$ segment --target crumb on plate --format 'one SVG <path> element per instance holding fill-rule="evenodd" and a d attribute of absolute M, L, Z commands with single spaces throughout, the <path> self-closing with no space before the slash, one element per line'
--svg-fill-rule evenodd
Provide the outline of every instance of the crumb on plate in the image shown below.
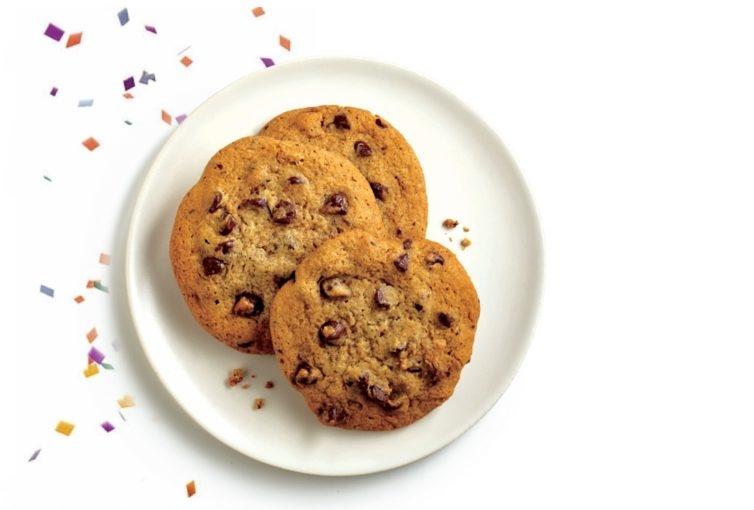
<path fill-rule="evenodd" d="M 442 226 L 447 229 L 452 229 L 456 227 L 459 223 L 458 221 L 450 218 L 443 220 Z"/>
<path fill-rule="evenodd" d="M 246 370 L 242 368 L 235 368 L 230 370 L 226 383 L 229 387 L 235 386 L 243 381 L 246 376 Z"/>
<path fill-rule="evenodd" d="M 263 408 L 265 403 L 265 399 L 261 398 L 256 398 L 254 401 L 253 405 L 253 409 L 255 410 L 259 410 Z"/>

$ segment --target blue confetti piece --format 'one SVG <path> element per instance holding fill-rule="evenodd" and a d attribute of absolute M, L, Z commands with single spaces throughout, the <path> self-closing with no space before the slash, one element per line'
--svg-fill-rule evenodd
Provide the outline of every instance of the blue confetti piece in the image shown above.
<path fill-rule="evenodd" d="M 36 460 L 39 455 L 41 451 L 41 449 L 37 449 L 31 456 L 28 460 L 28 462 L 32 462 L 32 461 Z"/>
<path fill-rule="evenodd" d="M 270 58 L 266 57 L 260 57 L 260 59 L 265 66 L 267 68 L 268 68 L 275 65 L 274 61 Z"/>
<path fill-rule="evenodd" d="M 148 85 L 149 81 L 155 81 L 156 83 L 156 77 L 154 73 L 149 73 L 145 70 L 144 70 L 139 80 L 139 83 L 146 85 Z"/>
<path fill-rule="evenodd" d="M 119 11 L 117 15 L 121 26 L 124 26 L 130 20 L 127 8 L 125 8 L 120 11 Z"/>
<path fill-rule="evenodd" d="M 54 297 L 54 289 L 48 287 L 44 285 L 40 285 L 40 292 L 52 298 Z"/>
<path fill-rule="evenodd" d="M 93 104 L 93 99 L 81 99 L 83 100 L 79 100 L 78 105 L 80 107 L 91 107 Z"/>

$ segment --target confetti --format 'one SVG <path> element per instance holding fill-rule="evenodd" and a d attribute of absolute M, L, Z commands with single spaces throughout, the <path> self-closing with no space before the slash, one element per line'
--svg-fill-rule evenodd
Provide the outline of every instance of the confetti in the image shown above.
<path fill-rule="evenodd" d="M 145 25 L 145 30 L 152 33 L 156 35 L 157 33 L 155 26 Z"/>
<path fill-rule="evenodd" d="M 48 287 L 44 285 L 40 285 L 40 292 L 50 297 L 54 297 L 54 289 Z"/>
<path fill-rule="evenodd" d="M 139 80 L 139 82 L 143 84 L 148 85 L 149 81 L 153 81 L 156 82 L 156 75 L 145 70 L 143 70 L 142 75 Z"/>
<path fill-rule="evenodd" d="M 114 351 L 119 352 L 119 346 L 117 342 L 111 342 L 111 346 L 112 346 Z"/>
<path fill-rule="evenodd" d="M 124 119 L 124 123 L 130 126 L 131 124 L 132 126 L 132 121 L 126 119 L 125 121 Z"/>
<path fill-rule="evenodd" d="M 291 40 L 286 37 L 282 35 L 279 35 L 279 45 L 288 51 L 290 51 L 291 47 Z"/>
<path fill-rule="evenodd" d="M 115 427 L 108 421 L 103 421 L 105 422 L 101 423 L 101 427 L 108 433 L 115 429 Z"/>
<path fill-rule="evenodd" d="M 162 121 L 169 125 L 171 125 L 172 121 L 172 118 L 170 114 L 163 110 L 161 110 L 161 115 Z"/>
<path fill-rule="evenodd" d="M 135 402 L 132 396 L 126 394 L 120 399 L 118 399 L 118 403 L 121 408 L 135 407 Z"/>
<path fill-rule="evenodd" d="M 98 367 L 96 363 L 89 363 L 87 367 L 83 372 L 84 376 L 88 378 L 95 375 L 99 373 L 99 371 Z"/>
<path fill-rule="evenodd" d="M 195 481 L 194 482 L 193 480 L 186 484 L 186 488 L 188 497 L 192 497 L 196 492 Z"/>
<path fill-rule="evenodd" d="M 253 409 L 256 410 L 260 410 L 264 407 L 265 401 L 265 399 L 261 398 L 256 398 L 254 401 L 253 405 Z"/>
<path fill-rule="evenodd" d="M 177 56 L 179 56 L 183 53 L 185 52 L 193 46 L 190 45 L 185 48 L 177 53 Z"/>
<path fill-rule="evenodd" d="M 92 346 L 88 353 L 89 358 L 98 364 L 102 364 L 103 360 L 104 360 L 105 356 L 102 352 L 97 349 L 96 347 Z"/>
<path fill-rule="evenodd" d="M 257 17 L 264 15 L 265 13 L 264 9 L 261 7 L 256 7 L 251 11 L 254 16 Z"/>
<path fill-rule="evenodd" d="M 178 124 L 181 124 L 187 117 L 187 115 L 186 114 L 183 114 L 176 116 L 175 119 Z"/>
<path fill-rule="evenodd" d="M 274 388 L 274 386 L 275 386 L 273 381 L 267 381 L 265 385 L 265 388 L 270 389 Z"/>
<path fill-rule="evenodd" d="M 50 95 L 52 96 L 56 96 L 58 92 L 58 88 L 54 86 L 53 86 L 50 91 Z"/>
<path fill-rule="evenodd" d="M 87 340 L 91 343 L 98 337 L 98 333 L 96 329 L 97 328 L 92 328 L 86 335 Z"/>
<path fill-rule="evenodd" d="M 78 304 L 82 303 L 85 299 L 82 295 L 79 295 L 74 298 L 74 301 Z"/>
<path fill-rule="evenodd" d="M 93 288 L 94 286 L 94 281 L 92 280 L 88 280 L 86 287 L 87 288 Z"/>
<path fill-rule="evenodd" d="M 70 435 L 75 427 L 75 425 L 71 423 L 64 421 L 59 421 L 54 431 L 67 436 L 71 436 Z"/>
<path fill-rule="evenodd" d="M 109 292 L 109 288 L 101 283 L 99 280 L 97 280 L 93 282 L 94 289 L 95 288 L 103 292 L 107 293 Z"/>
<path fill-rule="evenodd" d="M 104 369 L 109 370 L 114 370 L 114 367 L 110 364 L 106 363 L 102 363 L 101 365 Z"/>
<path fill-rule="evenodd" d="M 51 23 L 49 23 L 44 33 L 44 35 L 48 36 L 56 41 L 60 41 L 65 33 L 62 29 Z"/>
<path fill-rule="evenodd" d="M 134 96 L 130 93 L 127 92 L 123 94 L 123 97 L 127 99 L 133 99 Z"/>
<path fill-rule="evenodd" d="M 189 67 L 193 62 L 191 58 L 187 56 L 183 56 L 180 60 L 181 64 L 182 64 L 186 67 Z"/>
<path fill-rule="evenodd" d="M 135 87 L 135 82 L 133 76 L 130 76 L 124 80 L 123 81 L 124 89 L 127 91 L 134 87 Z"/>
<path fill-rule="evenodd" d="M 83 99 L 78 101 L 78 107 L 91 107 L 93 104 L 93 99 Z"/>
<path fill-rule="evenodd" d="M 99 263 L 105 265 L 110 265 L 111 259 L 109 255 L 105 253 L 101 253 L 99 259 Z"/>
<path fill-rule="evenodd" d="M 41 451 L 41 449 L 37 449 L 31 456 L 28 460 L 28 462 L 31 462 L 37 459 L 38 456 Z"/>
<path fill-rule="evenodd" d="M 100 145 L 98 141 L 94 138 L 90 137 L 85 140 L 81 143 L 90 151 L 94 151 Z"/>
<path fill-rule="evenodd" d="M 119 409 L 118 413 L 124 422 L 127 421 L 125 417 L 121 411 Z"/>
<path fill-rule="evenodd" d="M 129 14 L 127 8 L 123 9 L 117 13 L 117 16 L 121 26 L 123 26 L 130 21 Z"/>
<path fill-rule="evenodd" d="M 260 59 L 265 66 L 267 68 L 268 68 L 275 65 L 274 61 L 270 58 L 266 57 L 260 57 Z"/>
<path fill-rule="evenodd" d="M 45 175 L 42 177 L 49 182 L 52 182 L 52 179 L 49 177 Z"/>
<path fill-rule="evenodd" d="M 82 32 L 78 32 L 80 33 L 76 33 L 69 35 L 66 45 L 66 48 L 78 45 L 81 42 L 83 34 Z"/>

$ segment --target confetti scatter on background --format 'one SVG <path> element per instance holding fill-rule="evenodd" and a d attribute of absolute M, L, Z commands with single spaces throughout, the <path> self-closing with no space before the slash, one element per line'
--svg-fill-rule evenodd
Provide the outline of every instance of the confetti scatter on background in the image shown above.
<path fill-rule="evenodd" d="M 129 14 L 127 8 L 125 8 L 120 11 L 119 11 L 117 15 L 120 25 L 123 26 L 129 22 L 130 18 L 129 19 Z"/>
<path fill-rule="evenodd" d="M 38 450 L 34 451 L 30 458 L 29 457 L 28 462 L 32 462 L 32 461 L 36 460 L 39 455 L 41 451 L 41 449 L 36 449 Z"/>
<path fill-rule="evenodd" d="M 118 413 L 123 421 L 125 422 L 127 421 L 125 417 L 121 411 L 119 409 Z"/>
<path fill-rule="evenodd" d="M 108 433 L 115 429 L 115 427 L 108 421 L 104 421 L 106 422 L 101 423 L 101 427 Z"/>
<path fill-rule="evenodd" d="M 156 35 L 157 33 L 155 26 L 145 25 L 145 30 L 152 33 Z"/>
<path fill-rule="evenodd" d="M 270 58 L 266 57 L 260 57 L 260 59 L 265 66 L 267 68 L 268 68 L 275 65 L 274 61 Z"/>
<path fill-rule="evenodd" d="M 104 369 L 109 370 L 114 370 L 114 368 L 111 364 L 107 363 L 102 363 L 101 365 Z"/>
<path fill-rule="evenodd" d="M 288 51 L 292 50 L 291 49 L 291 40 L 286 37 L 282 35 L 279 35 L 279 45 Z"/>
<path fill-rule="evenodd" d="M 135 87 L 135 82 L 133 76 L 130 76 L 124 80 L 123 81 L 124 89 L 127 91 L 134 87 Z"/>
<path fill-rule="evenodd" d="M 44 175 L 43 177 L 46 181 L 51 182 L 52 182 L 52 179 L 48 176 Z"/>
<path fill-rule="evenodd" d="M 133 124 L 131 120 L 126 119 L 125 121 L 124 119 L 124 123 L 130 126 Z"/>
<path fill-rule="evenodd" d="M 118 399 L 118 403 L 121 408 L 135 407 L 135 402 L 132 396 L 128 394 L 126 394 L 120 399 Z"/>
<path fill-rule="evenodd" d="M 194 482 L 193 480 L 186 484 L 187 495 L 189 498 L 196 494 L 195 480 Z"/>
<path fill-rule="evenodd" d="M 162 121 L 169 125 L 173 124 L 172 123 L 172 119 L 171 115 L 164 110 L 161 110 L 161 115 Z"/>
<path fill-rule="evenodd" d="M 134 96 L 130 93 L 127 92 L 123 94 L 123 97 L 127 99 L 133 99 Z"/>
<path fill-rule="evenodd" d="M 78 45 L 81 42 L 83 34 L 82 32 L 78 32 L 80 33 L 76 33 L 69 35 L 66 45 L 66 48 Z"/>
<path fill-rule="evenodd" d="M 86 337 L 89 343 L 91 343 L 98 337 L 98 333 L 96 329 L 97 328 L 92 328 L 86 335 Z"/>
<path fill-rule="evenodd" d="M 50 297 L 54 297 L 54 289 L 51 288 L 44 285 L 40 285 L 40 292 Z"/>
<path fill-rule="evenodd" d="M 58 92 L 58 88 L 54 86 L 53 86 L 50 91 L 50 95 L 54 97 L 55 96 L 56 96 Z"/>
<path fill-rule="evenodd" d="M 83 99 L 78 101 L 78 107 L 91 107 L 93 104 L 93 99 Z"/>
<path fill-rule="evenodd" d="M 188 56 L 184 56 L 180 59 L 180 63 L 184 65 L 185 67 L 189 67 L 193 62 L 193 60 Z"/>
<path fill-rule="evenodd" d="M 259 17 L 265 14 L 265 12 L 263 8 L 261 7 L 254 7 L 256 8 L 252 9 L 252 13 L 255 17 Z"/>
<path fill-rule="evenodd" d="M 95 347 L 93 346 L 92 346 L 88 353 L 88 357 L 93 361 L 98 364 L 102 364 L 103 361 L 105 357 L 105 355 Z"/>
<path fill-rule="evenodd" d="M 79 304 L 86 300 L 85 299 L 82 295 L 79 295 L 74 298 L 74 301 L 78 304 Z"/>
<path fill-rule="evenodd" d="M 101 253 L 99 259 L 99 263 L 105 265 L 110 265 L 111 259 L 109 255 L 105 253 Z"/>
<path fill-rule="evenodd" d="M 148 85 L 149 81 L 155 81 L 156 83 L 156 77 L 154 73 L 149 73 L 148 71 L 144 70 L 143 69 L 142 75 L 139 80 L 139 83 L 146 85 Z"/>
<path fill-rule="evenodd" d="M 52 23 L 49 23 L 44 33 L 44 35 L 48 36 L 56 41 L 60 41 L 65 33 L 63 30 Z"/>
<path fill-rule="evenodd" d="M 58 422 L 55 431 L 61 434 L 68 436 L 74 431 L 75 425 L 71 423 L 62 420 Z"/>
<path fill-rule="evenodd" d="M 88 149 L 90 151 L 94 151 L 100 145 L 98 141 L 94 138 L 90 137 L 88 138 L 82 142 L 82 145 Z"/>
<path fill-rule="evenodd" d="M 189 45 L 177 53 L 176 55 L 179 56 L 184 53 L 193 46 Z"/>
<path fill-rule="evenodd" d="M 99 371 L 98 367 L 96 363 L 89 363 L 86 369 L 83 370 L 83 373 L 86 378 L 89 378 L 99 373 Z"/>
<path fill-rule="evenodd" d="M 176 115 L 175 119 L 178 124 L 181 124 L 187 117 L 187 115 L 185 114 L 181 114 L 177 116 Z"/>
<path fill-rule="evenodd" d="M 103 284 L 98 280 L 97 280 L 93 282 L 93 287 L 103 292 L 108 293 L 109 293 L 109 288 Z"/>

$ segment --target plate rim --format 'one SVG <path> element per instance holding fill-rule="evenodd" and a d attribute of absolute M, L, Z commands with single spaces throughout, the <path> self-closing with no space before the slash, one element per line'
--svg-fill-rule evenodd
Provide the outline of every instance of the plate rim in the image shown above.
<path fill-rule="evenodd" d="M 289 471 L 319 476 L 358 476 L 387 471 L 408 465 L 431 455 L 452 443 L 478 423 L 499 401 L 515 378 L 529 350 L 541 307 L 544 282 L 544 249 L 539 214 L 529 188 L 518 165 L 502 139 L 481 114 L 471 107 L 454 93 L 432 79 L 396 63 L 376 60 L 369 58 L 345 56 L 309 56 L 289 59 L 272 67 L 253 71 L 234 80 L 207 97 L 189 114 L 187 123 L 181 124 L 165 139 L 141 180 L 131 210 L 127 233 L 124 267 L 127 299 L 130 317 L 142 350 L 157 378 L 180 408 L 207 433 L 228 447 L 255 461 Z M 365 468 L 348 470 L 337 473 L 330 473 L 301 468 L 256 455 L 244 447 L 216 432 L 177 395 L 162 373 L 145 339 L 145 335 L 135 313 L 137 292 L 134 273 L 135 237 L 147 189 L 167 149 L 195 113 L 208 107 L 214 98 L 238 86 L 261 73 L 277 73 L 281 70 L 315 61 L 339 65 L 365 64 L 404 74 L 416 80 L 455 101 L 457 105 L 479 123 L 497 142 L 509 161 L 515 178 L 522 191 L 522 198 L 531 213 L 532 226 L 532 247 L 536 257 L 533 263 L 533 279 L 530 316 L 520 338 L 520 353 L 514 361 L 508 378 L 476 418 L 469 425 L 439 444 L 399 462 L 388 463 L 375 469 Z"/>

